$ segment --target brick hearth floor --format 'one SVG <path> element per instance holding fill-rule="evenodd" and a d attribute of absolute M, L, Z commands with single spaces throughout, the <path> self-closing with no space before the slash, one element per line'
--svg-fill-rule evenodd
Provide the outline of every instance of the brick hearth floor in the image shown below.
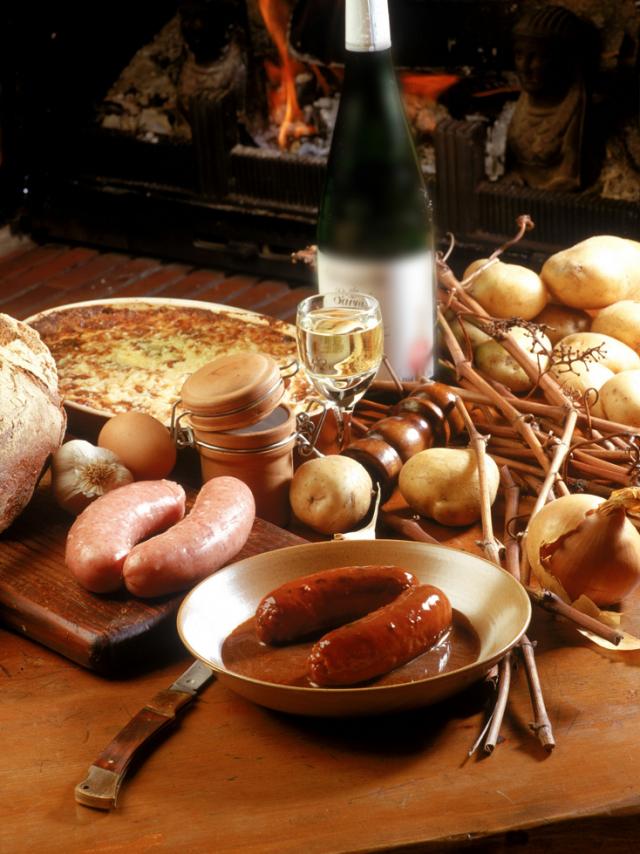
<path fill-rule="evenodd" d="M 0 229 L 0 311 L 21 320 L 47 308 L 83 300 L 128 297 L 188 298 L 241 307 L 293 322 L 298 302 L 314 291 L 308 287 L 293 287 L 283 281 L 229 273 L 222 270 L 205 268 L 89 248 L 51 243 L 38 245 L 26 238 L 16 238 L 8 234 L 8 229 Z"/>

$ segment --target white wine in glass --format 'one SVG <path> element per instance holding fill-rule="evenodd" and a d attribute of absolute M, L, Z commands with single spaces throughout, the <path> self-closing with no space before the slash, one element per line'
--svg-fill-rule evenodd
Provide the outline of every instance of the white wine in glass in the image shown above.
<path fill-rule="evenodd" d="M 375 297 L 355 292 L 330 292 L 309 297 L 298 305 L 296 326 L 299 356 L 316 388 L 336 411 L 339 431 L 343 439 L 346 417 L 351 413 L 377 373 L 383 357 L 383 328 L 380 307 Z"/>

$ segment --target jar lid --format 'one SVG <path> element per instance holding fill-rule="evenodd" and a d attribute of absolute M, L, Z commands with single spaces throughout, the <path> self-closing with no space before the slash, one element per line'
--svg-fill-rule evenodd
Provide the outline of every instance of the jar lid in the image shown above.
<path fill-rule="evenodd" d="M 180 393 L 183 406 L 199 419 L 206 419 L 210 429 L 231 429 L 252 424 L 274 409 L 283 397 L 285 389 L 277 363 L 267 354 L 256 352 L 242 352 L 220 357 L 206 364 L 187 378 Z"/>

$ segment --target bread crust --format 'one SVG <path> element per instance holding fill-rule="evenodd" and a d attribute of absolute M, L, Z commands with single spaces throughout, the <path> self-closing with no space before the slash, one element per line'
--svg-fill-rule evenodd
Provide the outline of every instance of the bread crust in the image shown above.
<path fill-rule="evenodd" d="M 5 530 L 22 511 L 31 498 L 49 457 L 62 443 L 66 427 L 66 416 L 59 393 L 56 364 L 48 348 L 34 329 L 8 315 L 0 313 L 0 531 Z"/>

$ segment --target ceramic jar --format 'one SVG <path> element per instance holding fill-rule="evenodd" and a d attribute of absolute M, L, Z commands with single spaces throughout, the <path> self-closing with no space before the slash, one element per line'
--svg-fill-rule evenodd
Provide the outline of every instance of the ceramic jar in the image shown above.
<path fill-rule="evenodd" d="M 194 443 L 199 453 L 203 481 L 222 475 L 232 475 L 245 482 L 253 492 L 258 516 L 281 526 L 287 525 L 289 517 L 289 486 L 293 473 L 293 451 L 296 437 L 295 414 L 283 400 L 285 386 L 277 363 L 265 353 L 243 352 L 218 358 L 199 369 L 185 381 L 180 394 L 182 407 L 193 433 Z"/>

